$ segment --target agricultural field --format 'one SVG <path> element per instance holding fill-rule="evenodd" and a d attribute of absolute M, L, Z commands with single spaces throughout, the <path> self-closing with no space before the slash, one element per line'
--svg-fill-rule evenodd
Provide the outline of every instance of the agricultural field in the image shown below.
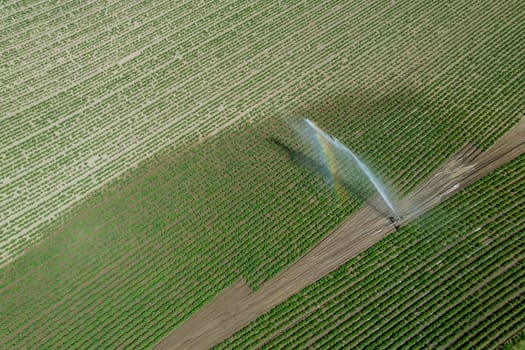
<path fill-rule="evenodd" d="M 226 349 L 264 348 L 271 349 L 286 347 L 334 348 L 340 346 L 346 348 L 493 348 L 499 346 L 520 332 L 525 325 L 523 319 L 525 300 L 524 276 L 525 250 L 523 243 L 525 236 L 524 203 L 525 179 L 525 155 L 522 156 L 475 183 L 451 199 L 392 234 L 341 267 L 272 310 L 215 348 Z"/>
<path fill-rule="evenodd" d="M 367 203 L 352 191 L 339 196 L 301 159 L 301 148 L 283 117 L 307 116 L 365 158 L 401 197 L 410 193 L 468 142 L 486 151 L 523 118 L 525 86 L 523 52 L 524 12 L 516 1 L 468 1 L 443 4 L 420 1 L 188 1 L 47 1 L 7 0 L 0 5 L 0 348 L 152 348 L 241 279 L 255 291 L 290 267 Z M 220 344 L 216 348 L 287 347 L 375 347 L 398 348 L 409 346 L 496 347 L 523 331 L 523 269 L 525 157 L 521 156 L 471 185 L 252 322 Z"/>

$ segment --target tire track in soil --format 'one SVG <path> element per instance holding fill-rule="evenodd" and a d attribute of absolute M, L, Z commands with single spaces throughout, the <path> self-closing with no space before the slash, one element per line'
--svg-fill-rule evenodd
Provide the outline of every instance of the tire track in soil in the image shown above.
<path fill-rule="evenodd" d="M 394 231 L 394 227 L 388 219 L 380 214 L 368 204 L 353 215 L 298 261 L 272 280 L 262 285 L 259 291 L 253 292 L 244 279 L 240 280 L 195 314 L 185 323 L 156 345 L 155 349 L 207 349 L 229 337 L 260 316 L 340 266 Z M 407 213 L 401 224 L 406 224 L 499 167 L 507 163 L 525 152 L 525 116 L 522 120 L 487 151 L 483 152 L 473 145 L 467 144 L 446 162 L 431 176 L 400 202 L 401 211 Z"/>

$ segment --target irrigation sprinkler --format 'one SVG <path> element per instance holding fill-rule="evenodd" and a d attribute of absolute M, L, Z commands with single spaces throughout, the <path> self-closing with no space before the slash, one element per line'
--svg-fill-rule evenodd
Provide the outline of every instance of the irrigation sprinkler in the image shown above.
<path fill-rule="evenodd" d="M 390 195 L 390 192 L 382 181 L 371 170 L 360 157 L 352 151 L 336 138 L 319 128 L 314 122 L 309 119 L 303 119 L 302 122 L 294 125 L 293 126 L 303 142 L 314 148 L 319 156 L 319 160 L 322 167 L 328 171 L 331 182 L 343 173 L 342 169 L 358 169 L 358 171 L 353 173 L 358 177 L 364 176 L 373 187 L 385 205 L 385 214 L 397 230 L 401 224 L 402 217 L 399 212 Z M 362 184 L 358 184 L 357 187 L 362 187 Z M 356 189 L 362 192 L 362 188 Z"/>

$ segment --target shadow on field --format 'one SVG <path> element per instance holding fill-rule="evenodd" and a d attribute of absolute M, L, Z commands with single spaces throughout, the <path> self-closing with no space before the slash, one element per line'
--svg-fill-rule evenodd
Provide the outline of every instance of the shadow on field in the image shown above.
<path fill-rule="evenodd" d="M 295 164 L 325 179 L 330 175 L 325 167 L 322 159 L 318 159 L 317 155 L 305 150 L 302 143 L 296 136 L 288 121 L 301 118 L 308 118 L 315 122 L 319 127 L 335 137 L 360 156 L 388 187 L 396 202 L 407 188 L 406 183 L 419 174 L 417 168 L 413 166 L 424 154 L 431 154 L 436 146 L 429 142 L 414 142 L 413 124 L 426 134 L 428 140 L 441 139 L 449 136 L 450 124 L 448 116 L 452 113 L 448 104 L 438 98 L 430 99 L 417 91 L 417 86 L 414 82 L 417 77 L 408 75 L 397 77 L 391 77 L 379 88 L 348 89 L 344 91 L 327 92 L 322 99 L 305 99 L 294 108 L 288 111 L 279 110 L 264 123 L 268 130 L 265 139 Z M 367 181 L 363 182 L 347 175 L 337 177 L 337 183 L 350 195 L 367 204 L 386 217 L 391 216 L 390 211 L 380 199 Z M 429 167 L 436 167 L 440 164 L 439 160 Z M 443 154 L 444 159 L 452 154 Z"/>
<path fill-rule="evenodd" d="M 441 157 L 425 171 L 437 168 L 441 161 L 449 157 L 464 141 L 458 141 L 457 147 L 450 147 L 450 154 L 445 154 L 430 142 L 414 142 L 414 130 L 417 129 L 426 135 L 426 140 L 439 140 L 450 137 L 453 127 L 450 123 L 450 115 L 460 115 L 462 111 L 453 106 L 436 91 L 422 91 L 419 80 L 418 65 L 406 70 L 387 73 L 381 78 L 381 83 L 373 84 L 366 82 L 351 82 L 347 87 L 334 89 L 328 86 L 321 96 L 315 98 L 307 96 L 298 104 L 289 111 L 280 111 L 271 118 L 280 129 L 271 133 L 266 139 L 287 154 L 293 162 L 324 177 L 322 164 L 304 150 L 294 137 L 294 133 L 286 124 L 286 119 L 299 117 L 311 119 L 322 129 L 334 136 L 353 151 L 358 154 L 390 189 L 395 201 L 410 189 L 406 184 L 411 182 L 414 177 L 419 176 L 418 168 L 413 165 L 419 161 L 423 155 L 440 151 Z M 390 213 L 383 203 L 375 197 L 375 191 L 368 186 L 356 188 L 353 179 L 338 179 L 348 193 L 367 203 L 380 213 Z"/>
<path fill-rule="evenodd" d="M 324 179 L 327 179 L 329 171 L 324 167 L 320 161 L 302 151 L 287 144 L 283 141 L 275 137 L 270 137 L 266 140 L 276 146 L 283 153 L 287 156 L 290 161 L 312 173 Z M 367 185 L 359 186 L 341 176 L 335 175 L 334 180 L 344 188 L 344 190 L 368 205 L 378 213 L 387 217 L 391 216 L 391 215 L 384 206 L 377 199 L 374 192 Z"/>

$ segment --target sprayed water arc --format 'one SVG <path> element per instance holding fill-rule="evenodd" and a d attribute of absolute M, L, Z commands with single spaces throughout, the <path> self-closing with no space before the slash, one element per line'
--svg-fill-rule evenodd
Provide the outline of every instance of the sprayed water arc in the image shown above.
<path fill-rule="evenodd" d="M 350 164 L 355 165 L 359 170 L 373 186 L 375 190 L 379 195 L 389 212 L 389 218 L 397 228 L 401 217 L 398 210 L 385 186 L 366 164 L 353 152 L 336 138 L 330 135 L 318 127 L 314 122 L 309 119 L 303 119 L 304 127 L 295 127 L 301 136 L 306 137 L 309 143 L 321 149 L 327 169 L 330 174 L 332 182 L 335 176 L 337 164 L 343 162 L 346 167 Z M 310 139 L 313 135 L 315 141 Z"/>

